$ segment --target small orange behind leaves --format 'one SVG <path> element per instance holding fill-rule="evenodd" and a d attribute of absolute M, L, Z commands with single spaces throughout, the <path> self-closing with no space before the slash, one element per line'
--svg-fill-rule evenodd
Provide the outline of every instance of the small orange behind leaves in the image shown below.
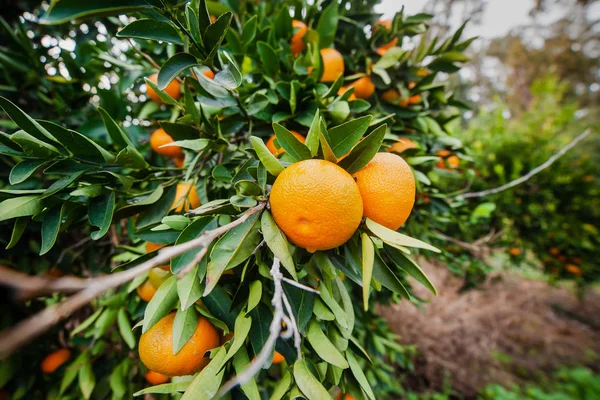
<path fill-rule="evenodd" d="M 335 81 L 338 77 L 344 73 L 344 60 L 342 55 L 336 50 L 332 48 L 325 48 L 320 50 L 321 55 L 323 63 L 323 73 L 320 80 L 322 82 L 331 82 Z"/>
<path fill-rule="evenodd" d="M 386 44 L 379 47 L 376 51 L 378 55 L 382 56 L 392 47 L 396 46 L 398 42 L 398 38 L 396 37 L 390 42 Z M 380 20 L 375 22 L 373 28 L 374 33 L 378 31 L 380 26 L 386 28 L 384 29 L 391 30 L 393 20 L 389 19 L 387 20 Z"/>
<path fill-rule="evenodd" d="M 440 150 L 435 154 L 441 157 L 447 157 L 452 153 L 448 150 Z"/>
<path fill-rule="evenodd" d="M 579 266 L 572 264 L 568 264 L 566 267 L 567 271 L 574 275 L 579 276 L 583 275 L 582 274 L 582 272 Z"/>
<path fill-rule="evenodd" d="M 164 247 L 164 244 L 153 243 L 151 242 L 146 242 L 145 248 L 147 253 L 149 253 Z"/>
<path fill-rule="evenodd" d="M 371 97 L 375 91 L 375 86 L 369 76 L 364 76 L 355 81 L 351 83 L 348 87 L 354 87 L 354 94 L 356 98 L 363 99 L 367 99 Z"/>
<path fill-rule="evenodd" d="M 164 90 L 169 96 L 176 100 L 180 98 L 181 93 L 180 92 L 180 85 L 178 81 L 172 80 Z M 146 92 L 149 98 L 156 103 L 163 104 L 163 102 L 155 91 L 148 85 Z M 157 80 L 158 74 L 156 73 L 148 77 L 148 78 L 152 83 L 157 84 Z"/>
<path fill-rule="evenodd" d="M 179 168 L 183 168 L 185 159 L 185 157 L 175 157 L 173 160 L 176 167 Z"/>
<path fill-rule="evenodd" d="M 403 138 L 401 138 L 396 142 L 387 148 L 387 151 L 390 152 L 401 153 L 405 151 L 405 150 L 417 148 L 417 144 L 413 141 L 409 139 Z"/>
<path fill-rule="evenodd" d="M 381 99 L 386 102 L 392 103 L 399 99 L 400 98 L 400 94 L 398 90 L 396 89 L 388 89 L 381 95 Z"/>
<path fill-rule="evenodd" d="M 303 38 L 306 34 L 308 30 L 306 24 L 299 20 L 292 20 L 292 26 L 295 32 L 291 39 L 290 46 L 292 53 L 296 56 L 304 50 L 306 46 L 303 40 Z"/>
<path fill-rule="evenodd" d="M 514 247 L 512 248 L 511 248 L 509 252 L 511 256 L 516 257 L 520 255 L 521 253 L 520 249 Z"/>
<path fill-rule="evenodd" d="M 157 385 L 166 383 L 171 379 L 167 376 L 150 370 L 146 373 L 145 378 L 149 383 L 153 385 Z"/>
<path fill-rule="evenodd" d="M 202 70 L 202 74 L 209 79 L 213 79 L 215 75 L 213 71 L 211 69 L 207 68 L 206 68 Z"/>
<path fill-rule="evenodd" d="M 197 193 L 195 189 L 195 186 L 189 183 L 181 183 L 177 185 L 175 198 L 173 203 L 170 209 L 175 209 L 176 212 L 187 211 L 199 207 L 201 203 Z"/>
<path fill-rule="evenodd" d="M 265 144 L 267 148 L 271 153 L 277 157 L 278 157 L 285 153 L 285 149 L 281 148 L 276 148 L 274 140 L 275 142 L 276 136 L 272 135 Z M 290 130 L 290 131 L 300 142 L 304 143 L 306 138 L 298 132 Z"/>
<path fill-rule="evenodd" d="M 454 155 L 447 158 L 446 161 L 451 169 L 454 169 L 459 167 L 460 163 L 460 159 L 455 155 Z"/>
<path fill-rule="evenodd" d="M 417 94 L 416 95 L 410 96 L 408 100 L 409 104 L 416 104 L 420 103 L 422 99 L 421 95 Z"/>
<path fill-rule="evenodd" d="M 138 295 L 143 301 L 148 302 L 152 299 L 157 290 L 148 279 L 146 281 L 139 286 L 138 286 L 136 290 Z"/>
<path fill-rule="evenodd" d="M 336 397 L 336 400 L 355 400 L 355 399 L 352 395 L 348 394 L 344 394 L 340 392 Z"/>
<path fill-rule="evenodd" d="M 153 132 L 150 138 L 150 144 L 154 152 L 163 156 L 180 158 L 185 156 L 179 146 L 160 147 L 174 142 L 173 138 L 161 128 L 159 128 Z"/>
<path fill-rule="evenodd" d="M 339 89 L 337 94 L 340 96 L 341 96 L 347 91 L 351 88 L 351 85 L 346 85 L 348 86 L 344 86 Z M 348 97 L 347 101 L 352 101 L 356 100 L 357 96 L 355 95 L 355 91 Z"/>
<path fill-rule="evenodd" d="M 71 350 L 64 348 L 62 348 L 47 355 L 43 360 L 41 364 L 41 369 L 43 373 L 50 374 L 52 373 L 71 358 Z"/>
<path fill-rule="evenodd" d="M 272 362 L 274 364 L 280 364 L 285 361 L 285 357 L 278 352 L 276 351 L 275 350 Z"/>
<path fill-rule="evenodd" d="M 554 256 L 558 256 L 560 254 L 560 250 L 558 248 L 554 247 L 550 249 L 550 254 Z"/>

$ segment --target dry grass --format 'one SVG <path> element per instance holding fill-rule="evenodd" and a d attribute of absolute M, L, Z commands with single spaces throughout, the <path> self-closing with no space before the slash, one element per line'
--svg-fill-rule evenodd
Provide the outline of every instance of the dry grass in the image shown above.
<path fill-rule="evenodd" d="M 442 266 L 436 266 L 425 261 L 421 264 L 439 291 L 438 297 L 434 297 L 414 282 L 413 286 L 418 295 L 431 301 L 420 309 L 407 302 L 380 310 L 381 315 L 387 318 L 392 329 L 402 337 L 401 342 L 409 344 L 416 344 L 420 352 L 416 365 L 418 382 L 411 382 L 422 389 L 442 390 L 445 377 L 449 374 L 453 388 L 467 397 L 473 397 L 480 388 L 491 382 L 505 384 L 518 383 L 525 378 L 531 379 L 540 373 L 548 372 L 563 364 L 590 364 L 595 361 L 589 354 L 600 354 L 600 293 L 590 292 L 582 305 L 567 289 L 549 287 L 545 282 L 529 281 L 514 275 L 498 275 L 490 278 L 480 289 L 459 293 L 462 281 L 453 276 Z"/>

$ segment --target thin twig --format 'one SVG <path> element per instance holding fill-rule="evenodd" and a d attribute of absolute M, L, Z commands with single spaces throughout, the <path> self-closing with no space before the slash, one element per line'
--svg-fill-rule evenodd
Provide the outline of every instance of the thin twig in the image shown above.
<path fill-rule="evenodd" d="M 576 145 L 591 133 L 591 129 L 587 129 L 568 144 L 542 164 L 535 168 L 525 175 L 519 178 L 499 187 L 478 192 L 473 192 L 462 194 L 456 196 L 457 199 L 476 198 L 498 193 L 516 186 L 528 180 L 538 173 L 552 165 L 555 161 Z"/>
<path fill-rule="evenodd" d="M 282 280 L 287 283 L 291 285 L 306 291 L 311 292 L 316 294 L 320 294 L 321 293 L 317 290 L 304 285 L 293 280 L 285 277 L 283 277 Z"/>
<path fill-rule="evenodd" d="M 287 313 L 288 313 L 291 324 L 286 326 L 292 331 L 294 338 L 294 345 L 297 351 L 297 357 L 300 362 L 302 360 L 301 343 L 301 338 L 298 326 L 294 316 L 292 307 L 284 291 L 283 296 L 283 302 L 286 308 Z"/>
<path fill-rule="evenodd" d="M 171 258 L 200 247 L 208 247 L 213 240 L 244 222 L 244 216 L 248 216 L 261 211 L 265 207 L 265 203 L 260 203 L 255 207 L 248 209 L 241 218 L 213 230 L 207 231 L 197 238 L 178 245 L 162 248 L 155 257 L 137 266 L 125 271 L 83 280 L 76 282 L 83 286 L 81 290 L 63 302 L 47 308 L 25 320 L 20 322 L 10 329 L 0 332 L 0 360 L 8 357 L 17 349 L 70 315 L 75 311 L 90 302 L 104 292 L 128 282 L 153 268 L 167 263 Z M 65 277 L 54 280 L 54 284 L 59 286 L 66 278 L 70 279 L 74 277 Z"/>
<path fill-rule="evenodd" d="M 127 39 L 131 46 L 134 51 L 139 54 L 149 62 L 152 66 L 158 70 L 160 70 L 160 65 L 155 62 L 151 56 L 137 48 L 134 43 L 131 39 Z"/>
<path fill-rule="evenodd" d="M 247 369 L 233 377 L 222 386 L 217 394 L 216 398 L 221 398 L 238 385 L 243 385 L 251 379 L 269 362 L 269 358 L 282 329 L 281 323 L 285 315 L 283 310 L 282 299 L 283 295 L 282 280 L 283 276 L 280 270 L 280 261 L 275 256 L 272 268 L 270 272 L 274 282 L 274 292 L 272 300 L 272 304 L 274 308 L 274 312 L 273 319 L 269 328 L 269 335 L 263 347 L 256 358 L 249 364 Z"/>

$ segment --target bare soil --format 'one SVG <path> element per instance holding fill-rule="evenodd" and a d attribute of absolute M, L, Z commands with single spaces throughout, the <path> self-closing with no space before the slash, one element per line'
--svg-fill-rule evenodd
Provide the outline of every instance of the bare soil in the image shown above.
<path fill-rule="evenodd" d="M 476 289 L 461 293 L 462 279 L 451 274 L 444 266 L 423 260 L 421 265 L 440 293 L 436 297 L 414 281 L 413 286 L 417 295 L 430 301 L 419 308 L 408 302 L 379 309 L 380 314 L 388 320 L 391 328 L 401 336 L 401 343 L 416 345 L 420 353 L 416 362 L 416 376 L 405 384 L 414 389 L 424 391 L 431 390 L 442 391 L 449 378 L 454 390 L 467 398 L 474 397 L 487 383 L 514 384 L 538 378 L 562 365 L 585 365 L 600 370 L 600 292 L 590 289 L 581 303 L 567 287 L 551 287 L 546 282 L 527 280 L 515 274 L 503 273 L 490 276 L 485 284 Z"/>

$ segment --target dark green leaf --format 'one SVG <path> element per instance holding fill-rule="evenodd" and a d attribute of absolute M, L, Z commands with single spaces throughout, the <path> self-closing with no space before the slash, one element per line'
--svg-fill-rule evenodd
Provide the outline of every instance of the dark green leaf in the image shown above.
<path fill-rule="evenodd" d="M 275 77 L 279 71 L 279 59 L 273 48 L 267 43 L 262 41 L 258 41 L 257 46 L 258 52 L 263 65 L 265 76 Z"/>
<path fill-rule="evenodd" d="M 194 307 L 189 307 L 184 311 L 177 309 L 172 328 L 172 339 L 173 353 L 175 356 L 189 340 L 195 332 L 199 320 Z"/>
<path fill-rule="evenodd" d="M 361 117 L 329 129 L 327 138 L 332 150 L 336 157 L 341 157 L 351 150 L 359 141 L 367 130 L 372 119 L 371 115 L 367 116 Z"/>
<path fill-rule="evenodd" d="M 361 169 L 373 158 L 380 148 L 386 133 L 387 125 L 380 126 L 361 141 L 353 148 L 349 155 L 339 162 L 340 166 L 345 169 L 351 174 L 355 173 Z"/>
<path fill-rule="evenodd" d="M 154 19 L 139 19 L 128 24 L 124 28 L 117 32 L 116 36 L 124 38 L 136 38 L 167 42 L 179 45 L 183 45 L 183 42 L 178 32 L 170 23 Z"/>
<path fill-rule="evenodd" d="M 435 287 L 426 275 L 416 263 L 405 255 L 399 250 L 393 247 L 385 245 L 384 247 L 386 252 L 392 261 L 400 268 L 426 287 L 428 289 L 435 295 L 437 295 L 437 291 Z"/>
<path fill-rule="evenodd" d="M 336 35 L 337 28 L 338 22 L 338 5 L 335 1 L 330 3 L 328 7 L 324 9 L 320 16 L 316 29 L 319 34 L 319 44 L 320 48 L 330 47 L 333 42 Z"/>
<path fill-rule="evenodd" d="M 0 203 L 0 221 L 3 221 L 19 217 L 32 216 L 42 211 L 43 207 L 40 197 L 32 195 L 33 196 L 23 196 L 6 199 Z"/>
<path fill-rule="evenodd" d="M 173 275 L 162 283 L 146 307 L 143 320 L 142 333 L 145 333 L 161 319 L 169 313 L 178 300 L 176 288 L 177 276 Z"/>
<path fill-rule="evenodd" d="M 181 52 L 176 54 L 167 60 L 161 68 L 158 75 L 157 81 L 157 85 L 159 89 L 163 90 L 183 71 L 197 64 L 196 58 L 190 54 Z"/>
<path fill-rule="evenodd" d="M 22 161 L 14 166 L 11 170 L 9 177 L 9 181 L 11 185 L 15 185 L 24 181 L 28 178 L 39 168 L 48 163 L 48 160 L 39 160 L 35 159 L 33 160 L 26 160 Z"/>
<path fill-rule="evenodd" d="M 283 288 L 286 295 L 290 301 L 295 320 L 296 320 L 298 328 L 301 334 L 304 334 L 313 312 L 313 305 L 315 301 L 315 294 L 306 291 L 284 283 Z"/>
<path fill-rule="evenodd" d="M 48 8 L 40 20 L 40 23 L 49 25 L 65 23 L 70 21 L 88 16 L 97 15 L 104 15 L 102 16 L 124 14 L 128 12 L 144 9 L 160 5 L 156 0 L 122 0 L 116 1 L 94 0 L 81 1 L 79 0 L 53 0 Z"/>
<path fill-rule="evenodd" d="M 17 125 L 24 131 L 30 135 L 41 141 L 58 145 L 56 138 L 42 126 L 13 103 L 7 99 L 0 96 L 0 106 Z"/>
<path fill-rule="evenodd" d="M 16 219 L 11 236 L 11 238 L 6 248 L 7 249 L 13 248 L 19 241 L 24 232 L 30 218 L 20 217 Z"/>
<path fill-rule="evenodd" d="M 61 225 L 63 213 L 66 203 L 58 204 L 49 209 L 44 218 L 42 224 L 41 233 L 42 241 L 39 255 L 42 255 L 48 252 L 54 245 Z"/>
<path fill-rule="evenodd" d="M 228 30 L 232 16 L 232 12 L 227 12 L 219 17 L 216 22 L 208 26 L 205 31 L 203 36 L 205 47 L 207 51 L 208 55 L 206 59 L 207 63 L 211 64 L 214 57 Z"/>
<path fill-rule="evenodd" d="M 379 255 L 376 255 L 374 260 L 373 271 L 373 277 L 385 287 L 394 292 L 399 294 L 403 297 L 409 300 L 411 297 L 408 291 L 391 270 L 380 257 Z"/>
<path fill-rule="evenodd" d="M 215 229 L 217 226 L 215 219 L 212 217 L 201 217 L 185 228 L 178 237 L 175 244 L 180 244 L 188 242 L 201 236 L 204 231 Z M 175 257 L 171 261 L 171 270 L 174 274 L 178 273 L 187 265 L 192 261 L 200 249 L 194 249 Z"/>
<path fill-rule="evenodd" d="M 286 150 L 287 154 L 294 158 L 295 160 L 300 161 L 311 158 L 311 153 L 309 149 L 301 142 L 289 131 L 285 128 L 279 124 L 273 122 L 273 129 L 276 136 L 277 140 L 282 148 Z"/>
<path fill-rule="evenodd" d="M 90 224 L 101 229 L 91 232 L 90 236 L 94 240 L 98 240 L 104 236 L 107 233 L 111 223 L 115 207 L 115 192 L 110 192 L 110 194 L 98 197 L 96 197 L 90 201 L 88 209 L 88 216 Z"/>

